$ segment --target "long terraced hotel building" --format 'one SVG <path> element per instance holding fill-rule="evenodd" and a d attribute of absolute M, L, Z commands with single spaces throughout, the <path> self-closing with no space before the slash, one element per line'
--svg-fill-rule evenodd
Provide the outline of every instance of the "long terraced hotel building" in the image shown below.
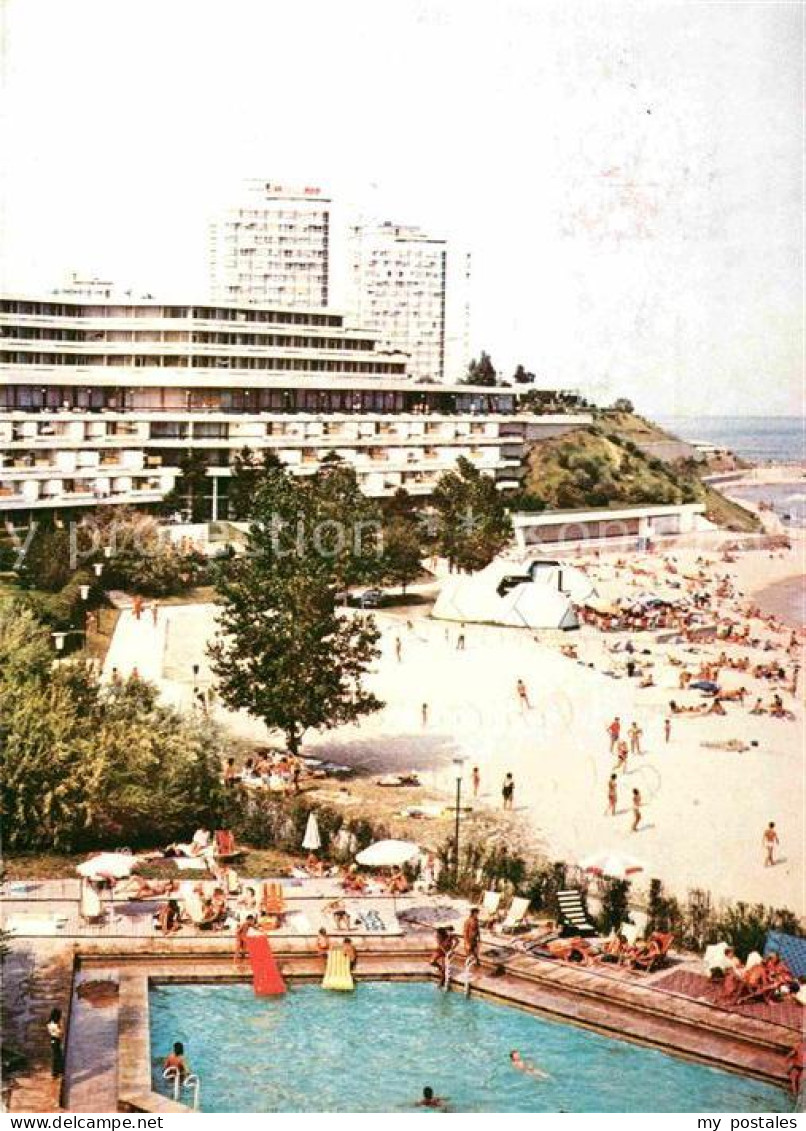
<path fill-rule="evenodd" d="M 416 383 L 407 378 L 405 356 L 380 351 L 371 333 L 345 327 L 342 315 L 327 309 L 283 309 L 261 305 L 175 305 L 153 300 L 103 300 L 61 296 L 0 298 L 0 517 L 22 523 L 43 512 L 118 504 L 155 506 L 181 481 L 181 469 L 190 453 L 204 453 L 209 518 L 226 518 L 231 460 L 241 449 L 270 449 L 296 474 L 312 473 L 330 452 L 354 465 L 363 491 L 372 496 L 389 495 L 402 486 L 413 495 L 429 495 L 441 473 L 465 456 L 504 488 L 518 486 L 527 441 L 559 433 L 588 417 L 516 413 L 516 393 L 511 389 Z"/>

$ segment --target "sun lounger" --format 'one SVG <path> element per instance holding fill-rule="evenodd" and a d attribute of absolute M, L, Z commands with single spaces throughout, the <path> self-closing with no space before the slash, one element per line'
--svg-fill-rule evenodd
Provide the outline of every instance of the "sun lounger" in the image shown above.
<path fill-rule="evenodd" d="M 650 938 L 657 943 L 658 948 L 654 953 L 645 955 L 637 954 L 627 959 L 626 963 L 630 968 L 648 973 L 655 970 L 665 962 L 673 940 L 673 935 L 669 933 L 665 934 L 657 932 Z"/>
<path fill-rule="evenodd" d="M 513 899 L 508 909 L 505 917 L 498 928 L 501 933 L 514 933 L 523 927 L 525 918 L 528 912 L 530 904 L 530 899 L 516 896 Z"/>
<path fill-rule="evenodd" d="M 245 853 L 236 846 L 234 835 L 230 830 L 217 830 L 215 833 L 215 858 L 221 861 L 231 861 L 239 859 L 243 857 Z"/>
<path fill-rule="evenodd" d="M 577 889 L 569 889 L 558 892 L 558 898 L 560 913 L 564 923 L 564 933 L 574 936 L 591 936 L 597 933 L 596 928 L 589 921 L 583 905 L 581 892 Z"/>
<path fill-rule="evenodd" d="M 482 904 L 480 910 L 480 922 L 483 927 L 489 927 L 499 919 L 500 913 L 501 893 L 496 891 L 485 891 L 483 897 Z"/>
<path fill-rule="evenodd" d="M 271 882 L 267 882 L 263 887 L 262 897 L 260 903 L 260 910 L 267 915 L 280 916 L 284 915 L 286 911 L 286 905 L 281 883 Z"/>

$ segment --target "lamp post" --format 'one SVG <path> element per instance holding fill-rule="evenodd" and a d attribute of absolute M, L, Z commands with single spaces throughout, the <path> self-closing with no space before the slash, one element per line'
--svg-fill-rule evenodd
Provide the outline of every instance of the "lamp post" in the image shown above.
<path fill-rule="evenodd" d="M 93 568 L 96 579 L 99 583 L 104 570 L 104 562 L 98 562 L 94 563 Z M 96 616 L 97 629 L 100 634 L 101 627 L 101 607 L 99 602 L 97 609 Z"/>
<path fill-rule="evenodd" d="M 87 650 L 87 604 L 90 592 L 90 586 L 86 584 L 79 586 L 79 592 L 82 603 L 81 615 L 82 615 L 81 629 L 83 641 L 83 646 L 85 653 Z"/>
<path fill-rule="evenodd" d="M 455 879 L 457 883 L 459 878 L 460 860 L 459 854 L 460 840 L 461 791 L 462 788 L 464 757 L 455 757 L 453 763 L 455 768 L 456 784 L 455 825 Z"/>

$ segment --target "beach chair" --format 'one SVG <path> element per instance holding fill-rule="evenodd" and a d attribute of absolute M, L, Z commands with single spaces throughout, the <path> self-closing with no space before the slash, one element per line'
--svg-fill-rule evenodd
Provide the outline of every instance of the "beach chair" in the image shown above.
<path fill-rule="evenodd" d="M 779 931 L 768 931 L 763 952 L 765 957 L 771 953 L 778 953 L 794 977 L 801 980 L 806 979 L 806 939 Z"/>
<path fill-rule="evenodd" d="M 244 856 L 244 851 L 236 847 L 234 835 L 230 830 L 217 830 L 215 833 L 215 858 L 225 862 L 240 859 Z"/>
<path fill-rule="evenodd" d="M 284 916 L 286 912 L 286 905 L 282 885 L 276 882 L 268 882 L 263 885 L 263 890 L 260 905 L 260 910 L 267 915 L 276 916 Z"/>
<path fill-rule="evenodd" d="M 572 936 L 591 936 L 597 934 L 596 928 L 589 921 L 583 905 L 581 892 L 576 888 L 557 892 L 560 913 L 564 926 L 563 933 Z"/>
<path fill-rule="evenodd" d="M 494 891 L 485 891 L 480 909 L 480 922 L 482 927 L 491 927 L 500 918 L 500 913 L 501 893 Z"/>
<path fill-rule="evenodd" d="M 664 964 L 673 941 L 673 934 L 656 932 L 650 937 L 657 942 L 659 949 L 655 954 L 645 956 L 637 955 L 628 960 L 628 964 L 632 969 L 650 973 Z"/>
<path fill-rule="evenodd" d="M 100 896 L 96 889 L 90 883 L 82 882 L 79 903 L 79 916 L 86 924 L 103 922 L 104 917 L 104 911 Z"/>
<path fill-rule="evenodd" d="M 184 910 L 191 922 L 195 926 L 201 926 L 204 922 L 204 909 L 201 895 L 196 891 L 191 889 L 186 892 L 183 897 Z"/>
<path fill-rule="evenodd" d="M 507 934 L 516 932 L 524 927 L 524 920 L 529 910 L 530 899 L 516 896 L 512 900 L 505 917 L 500 924 L 498 930 L 502 933 Z"/>

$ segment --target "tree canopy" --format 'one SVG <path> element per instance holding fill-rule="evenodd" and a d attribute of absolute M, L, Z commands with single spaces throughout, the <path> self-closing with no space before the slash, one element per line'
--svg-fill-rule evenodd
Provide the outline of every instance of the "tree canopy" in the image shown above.
<path fill-rule="evenodd" d="M 377 512 L 358 490 L 353 470 L 340 463 L 328 462 L 310 479 L 297 479 L 280 466 L 266 469 L 253 499 L 252 520 L 245 555 L 220 564 L 217 585 L 222 607 L 219 620 L 220 636 L 209 648 L 223 701 L 262 720 L 268 728 L 282 730 L 290 750 L 297 752 L 306 730 L 330 727 L 355 720 L 383 705 L 363 684 L 363 678 L 376 657 L 379 634 L 371 618 L 336 614 L 336 595 L 342 587 L 383 574 L 381 539 L 365 541 L 368 523 L 380 523 Z"/>
<path fill-rule="evenodd" d="M 152 845 L 187 836 L 199 823 L 214 823 L 222 800 L 220 780 L 222 740 L 216 728 L 204 717 L 186 716 L 158 703 L 156 689 L 135 679 L 119 685 L 100 685 L 94 672 L 81 662 L 54 664 L 48 633 L 29 610 L 10 600 L 0 604 L 0 754 L 2 758 L 1 809 L 6 849 L 74 851 L 93 848 Z"/>
<path fill-rule="evenodd" d="M 435 488 L 432 499 L 436 521 L 433 526 L 436 551 L 449 560 L 450 566 L 469 573 L 485 567 L 506 545 L 512 534 L 511 523 L 503 500 L 493 478 L 484 474 L 463 456 L 459 458 L 456 471 L 445 472 L 440 478 Z"/>
<path fill-rule="evenodd" d="M 487 351 L 482 351 L 478 359 L 472 359 L 469 364 L 465 383 L 473 385 L 490 386 L 495 386 L 497 382 L 497 372 Z"/>

